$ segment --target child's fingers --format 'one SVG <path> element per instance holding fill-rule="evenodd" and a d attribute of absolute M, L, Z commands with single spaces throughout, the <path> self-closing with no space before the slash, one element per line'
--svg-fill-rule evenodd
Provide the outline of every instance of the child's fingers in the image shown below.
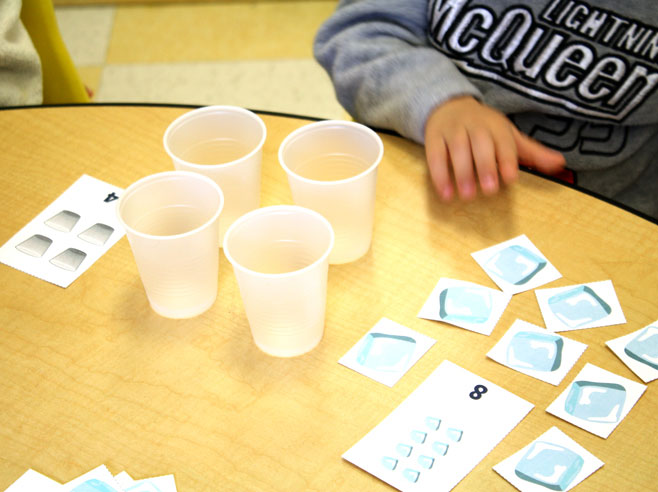
<path fill-rule="evenodd" d="M 455 131 L 447 142 L 448 152 L 451 165 L 460 198 L 464 200 L 469 200 L 475 197 L 476 193 L 476 189 L 473 165 L 473 157 L 471 149 L 471 144 L 466 128 L 462 127 Z"/>
<path fill-rule="evenodd" d="M 442 200 L 449 201 L 454 197 L 454 191 L 449 166 L 448 154 L 445 142 L 439 134 L 438 136 L 427 137 L 425 145 L 426 157 L 432 181 L 437 192 Z"/>
<path fill-rule="evenodd" d="M 471 149 L 481 189 L 484 194 L 492 194 L 498 191 L 499 187 L 498 174 L 495 145 L 491 133 L 483 128 L 478 128 L 469 133 Z"/>
<path fill-rule="evenodd" d="M 520 163 L 538 170 L 545 173 L 554 173 L 559 171 L 565 166 L 566 162 L 563 155 L 559 152 L 549 148 L 529 137 L 523 134 L 514 127 L 513 132 Z"/>

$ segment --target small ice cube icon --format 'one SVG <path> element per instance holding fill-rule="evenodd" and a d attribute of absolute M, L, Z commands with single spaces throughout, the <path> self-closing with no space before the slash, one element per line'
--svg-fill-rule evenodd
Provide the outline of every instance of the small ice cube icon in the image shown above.
<path fill-rule="evenodd" d="M 56 266 L 65 270 L 71 271 L 75 271 L 80 265 L 87 255 L 84 252 L 74 248 L 68 248 L 68 249 L 59 254 L 50 260 L 51 263 Z"/>
<path fill-rule="evenodd" d="M 465 286 L 455 286 L 444 289 L 439 295 L 440 305 L 440 316 L 442 320 L 450 322 L 464 322 L 480 324 L 485 323 L 489 318 L 491 314 L 493 304 L 490 292 L 484 288 Z"/>
<path fill-rule="evenodd" d="M 433 443 L 432 448 L 437 454 L 441 456 L 445 456 L 448 452 L 449 446 L 447 443 L 437 441 Z"/>
<path fill-rule="evenodd" d="M 425 422 L 426 426 L 430 429 L 434 431 L 438 430 L 440 426 L 441 422 L 441 419 L 434 417 L 426 417 Z"/>
<path fill-rule="evenodd" d="M 104 245 L 115 230 L 111 227 L 101 223 L 96 223 L 78 235 L 80 238 L 92 244 L 100 246 Z"/>
<path fill-rule="evenodd" d="M 415 430 L 411 432 L 411 438 L 414 442 L 419 443 L 424 443 L 427 437 L 427 433 L 420 431 Z"/>
<path fill-rule="evenodd" d="M 576 381 L 571 386 L 565 404 L 565 411 L 574 416 L 590 422 L 615 423 L 620 420 L 626 397 L 626 390 L 622 385 L 614 383 L 607 383 L 584 381 Z"/>
<path fill-rule="evenodd" d="M 58 213 L 52 217 L 45 221 L 45 224 L 54 229 L 63 232 L 70 232 L 76 224 L 81 216 L 74 212 L 67 210 L 63 210 Z"/>
<path fill-rule="evenodd" d="M 390 470 L 395 470 L 396 466 L 397 468 L 398 461 L 397 459 L 389 457 L 383 457 L 382 460 L 382 465 L 386 468 Z"/>
<path fill-rule="evenodd" d="M 580 286 L 557 294 L 548 299 L 548 305 L 551 310 L 560 321 L 571 328 L 577 328 L 604 318 L 610 314 L 612 310 L 608 304 L 602 299 L 588 286 Z"/>
<path fill-rule="evenodd" d="M 105 482 L 97 479 L 90 479 L 75 487 L 71 492 L 117 492 L 115 488 L 109 485 Z"/>
<path fill-rule="evenodd" d="M 434 463 L 434 458 L 428 456 L 422 455 L 418 457 L 418 462 L 423 468 L 427 469 L 431 469 L 433 467 Z"/>
<path fill-rule="evenodd" d="M 653 368 L 658 370 L 658 326 L 650 325 L 643 330 L 626 345 L 624 351 L 628 356 Z"/>
<path fill-rule="evenodd" d="M 580 455 L 562 446 L 542 441 L 535 441 L 515 467 L 515 474 L 520 478 L 529 482 L 543 486 L 551 490 L 565 491 L 583 467 L 584 461 Z"/>
<path fill-rule="evenodd" d="M 356 358 L 357 362 L 361 365 L 378 371 L 391 372 L 395 372 L 405 370 L 415 350 L 416 342 L 413 338 L 406 336 L 393 335 L 381 333 L 371 332 L 366 337 Z"/>
<path fill-rule="evenodd" d="M 414 483 L 417 482 L 420 476 L 420 472 L 417 472 L 419 471 L 408 468 L 402 472 L 403 477 L 409 481 Z"/>
<path fill-rule="evenodd" d="M 521 332 L 516 333 L 508 345 L 507 350 L 507 362 L 509 366 L 520 368 L 548 372 L 557 370 L 560 366 L 563 346 L 563 341 L 561 337 L 553 334 L 545 334 L 534 332 Z"/>
<path fill-rule="evenodd" d="M 40 234 L 36 234 L 25 240 L 16 246 L 18 250 L 28 255 L 35 257 L 42 257 L 51 245 L 53 241 L 49 238 Z"/>
<path fill-rule="evenodd" d="M 521 245 L 512 245 L 499 251 L 485 263 L 485 270 L 492 274 L 509 283 L 516 285 L 523 285 L 533 278 L 536 274 L 546 266 L 547 261 Z"/>
<path fill-rule="evenodd" d="M 396 452 L 397 450 L 398 454 L 404 457 L 409 457 L 413 451 L 413 447 L 409 445 L 405 444 L 398 444 L 396 447 Z"/>

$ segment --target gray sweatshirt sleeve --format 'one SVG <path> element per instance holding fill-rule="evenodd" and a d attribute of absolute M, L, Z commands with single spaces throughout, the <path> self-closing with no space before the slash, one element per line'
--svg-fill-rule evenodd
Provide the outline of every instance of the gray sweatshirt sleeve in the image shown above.
<path fill-rule="evenodd" d="M 372 126 L 394 130 L 402 135 L 423 144 L 425 122 L 432 109 L 448 99 L 465 94 L 481 97 L 478 91 L 459 71 L 451 60 L 429 45 L 427 33 L 427 0 L 342 0 L 333 16 L 320 27 L 314 43 L 314 55 L 332 79 L 338 100 L 355 119 Z"/>
<path fill-rule="evenodd" d="M 39 57 L 26 30 L 20 20 L 21 0 L 0 0 L 0 106 L 12 106 L 42 104 L 42 80 L 41 65 Z"/>

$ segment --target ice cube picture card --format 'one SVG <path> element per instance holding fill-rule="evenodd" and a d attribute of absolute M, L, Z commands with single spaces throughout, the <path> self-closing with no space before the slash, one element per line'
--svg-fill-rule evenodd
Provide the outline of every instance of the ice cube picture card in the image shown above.
<path fill-rule="evenodd" d="M 510 294 L 515 294 L 536 288 L 555 280 L 561 278 L 561 274 L 545 257 L 525 235 L 522 235 L 494 246 L 472 253 L 474 259 L 503 291 Z"/>
<path fill-rule="evenodd" d="M 603 281 L 571 286 L 548 289 L 539 289 L 535 291 L 538 303 L 546 326 L 549 331 L 556 332 L 592 328 L 626 323 L 626 321 L 611 280 Z"/>
<path fill-rule="evenodd" d="M 597 458 L 556 427 L 553 427 L 527 446 L 494 467 L 495 471 L 515 487 L 522 492 L 569 491 L 603 466 L 603 462 Z"/>
<path fill-rule="evenodd" d="M 382 318 L 367 334 L 340 359 L 338 363 L 388 386 L 392 387 L 431 347 L 435 342 L 435 340 L 386 318 Z"/>
<path fill-rule="evenodd" d="M 547 408 L 548 412 L 602 438 L 607 438 L 626 416 L 639 399 L 645 390 L 646 386 L 587 363 L 566 390 Z"/>
<path fill-rule="evenodd" d="M 607 346 L 639 377 L 646 383 L 650 382 L 658 378 L 658 320 L 653 323 L 641 329 L 627 335 L 606 342 Z"/>
<path fill-rule="evenodd" d="M 524 321 L 517 319 L 497 344 L 488 352 L 487 356 L 499 363 L 530 376 L 556 386 L 560 384 L 563 379 L 586 349 L 587 345 L 550 332 L 545 329 Z"/>
<path fill-rule="evenodd" d="M 63 485 L 62 492 L 124 492 L 123 488 L 120 487 L 105 465 L 101 465 L 96 468 L 69 482 Z"/>
<path fill-rule="evenodd" d="M 431 320 L 441 321 L 447 323 L 485 335 L 490 335 L 511 299 L 511 295 L 497 290 L 469 282 L 446 278 L 441 278 L 420 311 L 418 317 Z"/>
<path fill-rule="evenodd" d="M 0 248 L 0 262 L 24 272 L 62 287 L 67 287 L 116 243 L 125 234 L 115 214 L 116 202 L 122 190 L 114 186 L 84 174 L 70 187 Z"/>
<path fill-rule="evenodd" d="M 344 454 L 343 458 L 401 491 L 449 491 L 461 481 L 533 408 L 532 404 L 494 384 L 446 360 L 389 415 Z"/>

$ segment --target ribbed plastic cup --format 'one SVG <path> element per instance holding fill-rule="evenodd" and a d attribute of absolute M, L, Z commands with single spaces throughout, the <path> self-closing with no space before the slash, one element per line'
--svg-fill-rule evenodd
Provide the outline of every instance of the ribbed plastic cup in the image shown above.
<path fill-rule="evenodd" d="M 266 138 L 266 127 L 261 118 L 249 110 L 233 106 L 209 106 L 193 110 L 180 116 L 169 125 L 163 137 L 163 143 L 165 150 L 172 160 L 175 169 L 200 173 L 213 179 L 224 192 L 225 204 L 220 220 L 220 248 L 225 232 L 233 221 L 242 215 L 260 206 L 262 148 Z"/>
<path fill-rule="evenodd" d="M 224 203 L 222 191 L 214 181 L 200 174 L 182 171 L 170 171 L 147 176 L 130 185 L 119 199 L 117 210 L 118 217 L 126 232 L 150 305 L 156 313 L 169 318 L 187 318 L 199 315 L 211 307 L 217 297 L 219 252 L 218 243 L 219 219 Z"/>
<path fill-rule="evenodd" d="M 383 144 L 379 136 L 368 127 L 354 122 L 330 120 L 312 123 L 299 128 L 286 137 L 279 148 L 279 162 L 287 174 L 294 204 L 316 210 L 329 220 L 336 235 L 334 248 L 329 258 L 330 264 L 337 264 L 351 262 L 366 254 L 370 248 L 373 230 L 377 168 L 383 156 Z"/>
<path fill-rule="evenodd" d="M 282 205 L 267 207 L 250 212 L 233 223 L 224 237 L 224 253 L 233 267 L 255 344 L 265 353 L 280 357 L 289 357 L 301 355 L 313 349 L 323 338 L 327 290 L 328 258 L 334 242 L 334 235 L 330 223 L 319 213 L 297 206 Z"/>

